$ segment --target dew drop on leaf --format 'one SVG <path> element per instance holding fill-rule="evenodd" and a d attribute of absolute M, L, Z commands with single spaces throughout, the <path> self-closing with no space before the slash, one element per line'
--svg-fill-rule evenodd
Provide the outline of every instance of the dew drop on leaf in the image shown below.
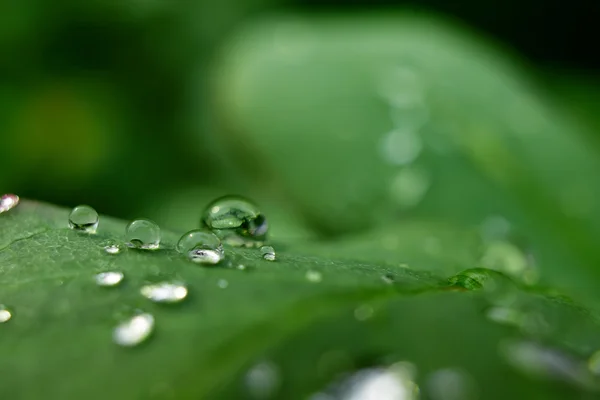
<path fill-rule="evenodd" d="M 155 250 L 159 248 L 160 242 L 160 227 L 155 223 L 147 219 L 137 219 L 128 224 L 125 230 L 125 235 L 126 245 L 132 248 L 148 250 Z"/>
<path fill-rule="evenodd" d="M 191 261 L 202 264 L 208 264 L 213 265 L 218 263 L 224 258 L 224 251 L 220 240 L 215 234 L 201 230 L 193 230 L 184 234 L 179 240 L 176 247 L 178 252 L 187 256 Z"/>
<path fill-rule="evenodd" d="M 381 280 L 385 283 L 390 285 L 394 283 L 395 279 L 394 280 L 394 275 L 390 273 L 388 273 L 381 276 Z"/>
<path fill-rule="evenodd" d="M 12 314 L 10 310 L 4 305 L 0 304 L 0 323 L 4 323 L 8 321 L 12 318 Z"/>
<path fill-rule="evenodd" d="M 117 244 L 109 244 L 111 245 L 107 245 L 104 247 L 104 251 L 108 254 L 114 255 L 120 253 L 121 251 L 121 246 Z"/>
<path fill-rule="evenodd" d="M 149 337 L 154 328 L 154 317 L 150 314 L 146 313 L 142 313 L 134 316 L 118 325 L 113 332 L 113 339 L 116 344 L 126 347 L 132 347 L 141 343 Z"/>
<path fill-rule="evenodd" d="M 252 366 L 247 372 L 245 376 L 245 383 L 248 394 L 257 399 L 264 399 L 273 398 L 281 385 L 281 376 L 279 368 L 274 363 L 267 361 L 263 361 Z"/>
<path fill-rule="evenodd" d="M 264 259 L 268 261 L 274 261 L 276 260 L 276 256 L 275 251 L 272 246 L 262 246 L 260 249 L 261 254 L 263 258 Z"/>
<path fill-rule="evenodd" d="M 156 303 L 177 303 L 182 301 L 187 297 L 188 291 L 186 285 L 180 282 L 168 282 L 166 281 L 153 284 L 146 285 L 141 288 L 140 292 L 143 296 Z"/>
<path fill-rule="evenodd" d="M 98 226 L 99 220 L 99 216 L 95 209 L 89 206 L 85 205 L 79 205 L 73 209 L 69 215 L 68 224 L 70 228 L 74 230 L 92 234 L 96 232 Z"/>
<path fill-rule="evenodd" d="M 268 228 L 268 224 L 265 217 L 254 203 L 249 200 L 239 196 L 225 196 L 217 199 L 208 205 L 203 214 L 202 221 L 203 225 L 212 231 L 225 243 L 233 246 L 258 247 L 266 240 Z"/>
<path fill-rule="evenodd" d="M 0 197 L 0 214 L 8 211 L 15 207 L 19 204 L 19 196 L 18 196 L 14 194 L 5 194 Z"/>
<path fill-rule="evenodd" d="M 112 287 L 116 286 L 120 284 L 124 278 L 124 274 L 119 271 L 110 271 L 106 272 L 99 273 L 95 276 L 95 280 L 98 286 L 108 287 Z"/>

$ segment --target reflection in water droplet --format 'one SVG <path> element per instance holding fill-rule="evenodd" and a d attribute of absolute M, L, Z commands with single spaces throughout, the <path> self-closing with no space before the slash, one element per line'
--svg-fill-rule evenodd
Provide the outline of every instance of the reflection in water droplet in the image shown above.
<path fill-rule="evenodd" d="M 220 240 L 215 234 L 201 230 L 193 230 L 186 233 L 179 239 L 177 246 L 177 251 L 182 254 L 186 255 L 192 261 L 197 263 L 213 265 L 219 263 L 224 257 L 224 251 Z"/>
<path fill-rule="evenodd" d="M 262 246 L 260 249 L 262 256 L 265 260 L 271 261 L 275 261 L 276 257 L 275 250 L 270 246 Z"/>
<path fill-rule="evenodd" d="M 140 293 L 145 297 L 156 303 L 179 303 L 187 297 L 188 291 L 186 285 L 180 282 L 161 282 L 155 284 L 145 285 L 140 289 Z"/>
<path fill-rule="evenodd" d="M 239 196 L 225 196 L 215 200 L 209 204 L 204 212 L 202 220 L 203 224 L 212 231 L 225 243 L 235 246 L 258 247 L 266 240 L 268 228 L 267 220 L 255 204 L 249 200 Z"/>
<path fill-rule="evenodd" d="M 71 229 L 83 232 L 92 234 L 96 232 L 99 221 L 99 217 L 97 212 L 92 207 L 85 205 L 79 205 L 72 210 L 69 216 L 68 224 Z"/>
<path fill-rule="evenodd" d="M 0 197 L 0 214 L 6 212 L 10 210 L 18 205 L 20 200 L 18 196 L 14 194 L 5 194 Z"/>
<path fill-rule="evenodd" d="M 152 221 L 145 219 L 140 219 L 130 222 L 127 226 L 125 232 L 125 238 L 127 246 L 133 248 L 147 250 L 155 250 L 159 248 L 160 242 L 160 229 L 158 225 Z"/>
<path fill-rule="evenodd" d="M 217 282 L 217 286 L 220 288 L 224 289 L 228 287 L 229 284 L 227 280 L 223 279 L 219 279 Z"/>
<path fill-rule="evenodd" d="M 250 368 L 246 374 L 245 378 L 245 382 L 248 393 L 253 397 L 257 399 L 266 399 L 271 398 L 275 395 L 279 388 L 281 383 L 281 375 L 278 367 L 270 361 L 265 361 L 257 364 Z"/>
<path fill-rule="evenodd" d="M 116 286 L 121 283 L 124 278 L 124 273 L 117 271 L 111 271 L 99 273 L 95 276 L 95 280 L 97 285 L 105 287 L 111 287 Z"/>
<path fill-rule="evenodd" d="M 390 189 L 390 195 L 393 201 L 402 209 L 412 208 L 421 202 L 430 187 L 430 177 L 426 170 L 416 166 L 408 166 L 402 168 L 393 179 Z"/>
<path fill-rule="evenodd" d="M 444 368 L 436 371 L 429 375 L 426 386 L 428 397 L 432 400 L 469 400 L 477 397 L 475 385 L 473 378 L 465 372 L 458 369 L 450 368 Z"/>
<path fill-rule="evenodd" d="M 12 314 L 10 310 L 4 305 L 0 304 L 0 323 L 4 323 L 8 321 L 12 318 Z"/>
<path fill-rule="evenodd" d="M 104 247 L 104 251 L 109 254 L 113 255 L 117 254 L 121 252 L 121 246 L 117 244 L 111 244 Z"/>
<path fill-rule="evenodd" d="M 600 390 L 600 382 L 590 372 L 587 367 L 586 362 L 564 351 L 555 348 L 547 347 L 535 342 L 523 340 L 515 340 L 502 343 L 500 347 L 500 354 L 505 357 L 509 364 L 528 375 L 545 378 L 562 380 L 583 389 L 595 391 Z"/>
<path fill-rule="evenodd" d="M 317 283 L 322 281 L 322 274 L 318 271 L 312 270 L 308 270 L 305 275 L 306 279 L 311 282 L 316 283 Z"/>
<path fill-rule="evenodd" d="M 331 385 L 326 391 L 317 394 L 310 397 L 311 400 L 322 399 L 349 400 L 414 400 L 418 398 L 419 394 L 419 388 L 414 381 L 416 374 L 416 369 L 413 364 L 405 362 L 400 362 L 387 367 L 380 367 L 364 369 L 355 373 L 340 383 Z"/>
<path fill-rule="evenodd" d="M 373 308 L 369 305 L 365 305 L 358 306 L 354 311 L 354 316 L 357 321 L 364 321 L 372 317 L 374 312 Z"/>
<path fill-rule="evenodd" d="M 154 329 L 154 318 L 151 314 L 143 313 L 134 316 L 118 325 L 113 332 L 113 341 L 120 346 L 130 347 L 138 345 L 148 338 Z"/>
<path fill-rule="evenodd" d="M 381 141 L 380 146 L 381 154 L 385 161 L 393 165 L 406 165 L 411 163 L 418 157 L 422 150 L 423 146 L 420 136 L 413 130 L 409 128 L 398 129 L 397 128 L 384 135 Z"/>
<path fill-rule="evenodd" d="M 515 245 L 506 241 L 493 241 L 488 243 L 481 259 L 481 264 L 483 267 L 499 271 L 507 274 L 527 284 L 534 284 L 538 279 L 539 275 L 532 262 L 523 251 L 522 251 Z"/>

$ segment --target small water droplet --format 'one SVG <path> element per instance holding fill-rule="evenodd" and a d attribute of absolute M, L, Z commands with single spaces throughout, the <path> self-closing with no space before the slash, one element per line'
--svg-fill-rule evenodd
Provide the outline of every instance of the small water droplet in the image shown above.
<path fill-rule="evenodd" d="M 121 251 L 122 250 L 120 245 L 116 244 L 111 244 L 104 247 L 104 251 L 109 254 L 114 255 L 120 253 Z"/>
<path fill-rule="evenodd" d="M 145 285 L 140 289 L 140 293 L 145 297 L 156 303 L 177 303 L 182 301 L 187 297 L 188 291 L 186 285 L 180 282 L 169 282 L 165 281 L 154 284 Z"/>
<path fill-rule="evenodd" d="M 124 278 L 124 273 L 117 271 L 111 271 L 99 273 L 95 276 L 95 280 L 97 285 L 105 287 L 112 287 L 116 286 L 121 283 Z"/>
<path fill-rule="evenodd" d="M 395 279 L 393 274 L 389 273 L 381 276 L 382 281 L 385 283 L 390 285 L 394 283 Z"/>
<path fill-rule="evenodd" d="M 5 194 L 0 197 L 0 214 L 6 212 L 10 210 L 18 205 L 20 200 L 18 196 L 14 194 Z"/>
<path fill-rule="evenodd" d="M 160 227 L 155 223 L 147 219 L 137 219 L 128 224 L 125 230 L 125 235 L 126 245 L 132 248 L 148 250 L 155 250 L 159 248 L 160 244 Z"/>
<path fill-rule="evenodd" d="M 313 270 L 308 270 L 305 275 L 306 279 L 311 282 L 316 283 L 318 283 L 322 281 L 322 276 L 321 272 Z"/>
<path fill-rule="evenodd" d="M 365 321 L 373 316 L 374 312 L 373 308 L 369 305 L 364 305 L 357 307 L 354 311 L 354 316 L 356 320 L 361 322 Z"/>
<path fill-rule="evenodd" d="M 71 229 L 92 234 L 96 232 L 98 225 L 99 221 L 99 217 L 97 212 L 92 207 L 85 205 L 79 205 L 72 210 L 69 216 L 68 224 Z"/>
<path fill-rule="evenodd" d="M 453 368 L 444 368 L 436 371 L 429 375 L 426 385 L 428 397 L 434 400 L 468 400 L 477 398 L 477 392 L 474 380 L 469 374 L 461 370 Z"/>
<path fill-rule="evenodd" d="M 219 279 L 217 282 L 217 286 L 220 288 L 224 289 L 228 287 L 229 284 L 227 280 L 223 279 Z"/>
<path fill-rule="evenodd" d="M 275 251 L 272 246 L 262 246 L 260 249 L 263 258 L 268 261 L 274 261 L 276 260 L 276 256 Z"/>
<path fill-rule="evenodd" d="M 138 345 L 148 338 L 154 329 L 154 317 L 148 313 L 142 313 L 134 316 L 118 325 L 113 332 L 113 341 L 120 346 L 130 347 Z"/>
<path fill-rule="evenodd" d="M 193 230 L 182 235 L 177 244 L 177 251 L 182 254 L 186 255 L 190 260 L 197 263 L 213 265 L 218 263 L 224 258 L 224 251 L 220 239 L 213 233 L 201 230 Z"/>
<path fill-rule="evenodd" d="M 267 221 L 256 205 L 249 200 L 239 196 L 225 196 L 215 200 L 209 204 L 204 212 L 202 220 L 203 224 L 212 231 L 224 242 L 233 246 L 260 247 L 267 237 L 268 226 Z"/>
<path fill-rule="evenodd" d="M 414 207 L 422 201 L 430 187 L 431 183 L 429 173 L 421 167 L 411 165 L 402 168 L 395 176 L 392 181 L 390 188 L 390 195 L 393 201 L 402 209 L 408 209 Z"/>
<path fill-rule="evenodd" d="M 0 323 L 4 323 L 8 321 L 12 318 L 12 314 L 10 310 L 4 305 L 0 304 Z"/>
<path fill-rule="evenodd" d="M 251 367 L 246 374 L 245 381 L 248 393 L 253 397 L 259 399 L 265 399 L 273 397 L 279 389 L 281 382 L 281 375 L 278 367 L 270 361 L 263 361 Z"/>

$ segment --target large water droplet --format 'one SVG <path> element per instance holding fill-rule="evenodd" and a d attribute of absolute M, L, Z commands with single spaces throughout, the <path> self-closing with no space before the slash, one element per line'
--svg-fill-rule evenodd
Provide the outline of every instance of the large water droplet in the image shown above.
<path fill-rule="evenodd" d="M 182 254 L 186 255 L 190 260 L 197 263 L 214 265 L 220 262 L 224 256 L 224 252 L 220 240 L 215 234 L 201 230 L 193 230 L 184 234 L 177 243 L 177 251 Z"/>
<path fill-rule="evenodd" d="M 187 297 L 188 291 L 186 285 L 180 282 L 161 282 L 155 284 L 145 285 L 140 289 L 140 293 L 145 297 L 156 303 L 179 303 Z"/>
<path fill-rule="evenodd" d="M 429 173 L 421 167 L 411 165 L 404 167 L 396 174 L 391 183 L 390 190 L 390 195 L 393 201 L 402 209 L 408 209 L 413 207 L 420 203 L 429 189 L 431 183 Z"/>
<path fill-rule="evenodd" d="M 148 250 L 155 250 L 159 248 L 160 242 L 160 229 L 158 225 L 152 221 L 145 219 L 137 219 L 128 224 L 125 231 L 125 238 L 127 246 L 132 248 Z"/>
<path fill-rule="evenodd" d="M 68 223 L 70 228 L 75 230 L 84 232 L 89 233 L 95 233 L 97 229 L 99 221 L 99 217 L 97 212 L 92 207 L 85 205 L 79 205 L 72 210 L 69 216 Z"/>
<path fill-rule="evenodd" d="M 8 321 L 12 318 L 12 314 L 10 310 L 4 305 L 0 304 L 0 323 L 4 323 Z"/>
<path fill-rule="evenodd" d="M 18 196 L 14 194 L 5 194 L 0 197 L 0 214 L 8 211 L 15 207 L 19 204 L 19 196 Z"/>
<path fill-rule="evenodd" d="M 95 280 L 97 285 L 105 287 L 112 287 L 116 286 L 121 283 L 124 278 L 124 273 L 117 271 L 111 271 L 99 273 L 95 276 Z"/>
<path fill-rule="evenodd" d="M 272 246 L 262 246 L 260 250 L 262 257 L 266 260 L 270 261 L 274 261 L 276 260 L 276 256 L 275 251 Z"/>
<path fill-rule="evenodd" d="M 208 205 L 203 215 L 203 224 L 211 230 L 226 243 L 235 246 L 258 247 L 263 243 L 266 238 L 268 229 L 267 221 L 256 205 L 247 199 L 237 196 L 224 196 L 214 201 Z"/>
<path fill-rule="evenodd" d="M 312 396 L 310 399 L 361 400 L 414 400 L 418 398 L 419 393 L 419 389 L 417 385 L 414 381 L 416 374 L 416 369 L 414 365 L 406 362 L 400 362 L 387 367 L 377 367 L 360 370 L 349 377 L 342 382 L 334 385 L 323 393 Z"/>
<path fill-rule="evenodd" d="M 118 325 L 113 332 L 113 339 L 116 344 L 127 347 L 135 346 L 141 343 L 149 337 L 154 328 L 154 318 L 151 314 L 145 313 L 138 314 Z"/>
<path fill-rule="evenodd" d="M 257 364 L 250 368 L 246 374 L 245 381 L 248 393 L 253 397 L 259 399 L 265 399 L 273 397 L 276 393 L 281 383 L 281 375 L 278 367 L 271 362 L 265 361 Z"/>

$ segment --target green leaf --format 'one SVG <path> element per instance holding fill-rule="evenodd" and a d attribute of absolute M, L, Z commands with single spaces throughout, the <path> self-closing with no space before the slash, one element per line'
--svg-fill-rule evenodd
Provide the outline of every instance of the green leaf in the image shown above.
<path fill-rule="evenodd" d="M 190 263 L 173 249 L 179 234 L 163 230 L 162 249 L 155 251 L 128 250 L 112 256 L 102 250 L 107 240 L 121 240 L 126 222 L 102 216 L 95 236 L 67 229 L 68 210 L 25 200 L 18 207 L 0 216 L 0 301 L 14 313 L 12 319 L 0 326 L 0 394 L 2 398 L 25 399 L 240 398 L 252 398 L 244 383 L 244 375 L 253 364 L 267 359 L 279 368 L 281 381 L 272 398 L 299 399 L 324 388 L 342 372 L 407 360 L 418 367 L 416 381 L 426 396 L 428 375 L 439 368 L 461 368 L 473 378 L 482 399 L 521 397 L 536 399 L 560 399 L 574 396 L 581 391 L 597 391 L 598 381 L 581 365 L 600 345 L 600 329 L 596 317 L 583 307 L 545 288 L 525 287 L 499 273 L 482 269 L 459 271 L 477 267 L 477 241 L 469 230 L 415 220 L 399 231 L 386 252 L 364 239 L 332 242 L 275 242 L 277 262 L 264 261 L 256 249 L 226 249 L 228 256 L 222 266 L 206 268 Z M 553 375 L 566 381 L 532 380 L 509 366 L 501 354 L 507 345 L 532 342 L 555 349 L 562 364 L 545 363 L 540 374 L 547 378 Z M 112 341 L 112 328 L 138 309 L 155 315 L 156 329 L 148 341 L 135 348 L 121 348 Z M 175 278 L 189 284 L 190 295 L 181 305 L 165 306 L 149 302 L 138 293 L 143 283 Z M 509 307 L 524 318 L 505 327 L 485 317 L 490 307 Z M 94 274 L 114 270 L 125 272 L 125 279 L 119 287 L 105 288 L 95 285 Z M 441 253 L 415 245 L 431 231 L 440 232 Z M 305 278 L 308 270 L 321 273 L 320 283 Z M 228 280 L 227 288 L 218 287 L 221 279 Z M 245 271 L 234 268 L 241 263 L 249 267 Z M 477 285 L 464 284 L 470 278 Z"/>

